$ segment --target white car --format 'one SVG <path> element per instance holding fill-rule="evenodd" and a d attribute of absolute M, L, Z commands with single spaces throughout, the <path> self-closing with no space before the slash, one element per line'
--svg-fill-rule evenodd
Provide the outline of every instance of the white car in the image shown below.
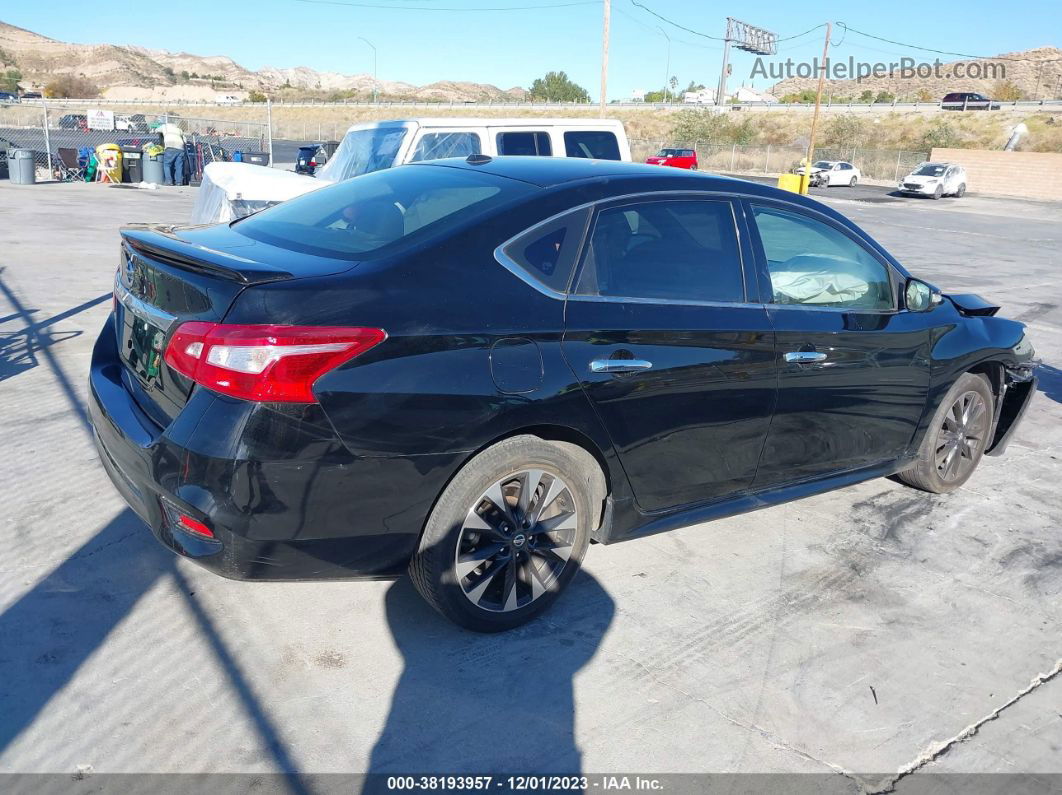
<path fill-rule="evenodd" d="M 924 162 L 898 182 L 898 191 L 905 194 L 926 195 L 938 200 L 945 195 L 961 197 L 965 194 L 967 186 L 967 178 L 965 170 L 959 164 Z"/>
<path fill-rule="evenodd" d="M 224 105 L 242 104 L 243 100 L 237 96 L 231 95 L 218 95 L 215 99 L 215 104 Z"/>
<path fill-rule="evenodd" d="M 848 161 L 835 161 L 821 160 L 814 163 L 811 170 L 811 185 L 816 186 L 825 186 L 842 185 L 851 187 L 856 185 L 861 176 L 861 171 Z M 795 172 L 800 175 L 804 174 L 804 167 L 800 166 Z"/>

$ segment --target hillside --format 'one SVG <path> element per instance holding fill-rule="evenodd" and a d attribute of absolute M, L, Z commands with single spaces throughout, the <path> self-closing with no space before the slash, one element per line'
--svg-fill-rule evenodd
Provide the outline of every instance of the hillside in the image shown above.
<path fill-rule="evenodd" d="M 880 92 L 886 92 L 898 98 L 939 100 L 946 93 L 957 91 L 972 91 L 1003 99 L 1038 99 L 1058 97 L 1062 78 L 1062 50 L 1055 47 L 1042 47 L 1025 51 L 1003 54 L 984 61 L 956 61 L 940 65 L 941 76 L 904 78 L 897 74 L 865 78 L 861 80 L 827 80 L 825 91 L 836 97 L 858 98 L 868 90 L 876 96 Z M 781 81 L 771 88 L 771 93 L 778 97 L 815 89 L 818 80 L 811 78 L 793 78 Z M 969 64 L 974 64 L 991 76 L 976 78 L 950 76 L 969 72 Z M 998 96 L 1008 82 L 1022 96 Z M 994 74 L 986 67 L 991 63 L 997 70 Z"/>
<path fill-rule="evenodd" d="M 334 72 L 321 72 L 308 67 L 248 69 L 226 56 L 207 56 L 150 49 L 129 45 L 93 45 L 62 42 L 0 22 L 0 67 L 21 70 L 23 87 L 39 89 L 57 76 L 68 74 L 84 76 L 98 86 L 104 96 L 117 99 L 191 100 L 212 98 L 219 93 L 245 94 L 252 90 L 308 95 L 323 99 L 335 94 L 371 94 L 374 79 L 368 74 L 347 75 Z M 521 88 L 503 90 L 493 85 L 467 82 L 439 81 L 422 87 L 395 81 L 380 80 L 377 88 L 382 95 L 395 98 L 448 101 L 522 99 L 526 92 Z"/>

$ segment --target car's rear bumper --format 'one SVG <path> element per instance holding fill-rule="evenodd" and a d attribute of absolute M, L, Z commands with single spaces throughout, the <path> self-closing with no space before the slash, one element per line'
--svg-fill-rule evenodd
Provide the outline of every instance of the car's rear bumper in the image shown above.
<path fill-rule="evenodd" d="M 170 426 L 161 429 L 140 408 L 126 384 L 127 375 L 117 356 L 111 320 L 96 344 L 90 374 L 89 411 L 101 460 L 116 488 L 164 546 L 222 575 L 236 579 L 290 580 L 384 578 L 402 574 L 416 546 L 423 521 L 451 469 L 438 461 L 356 457 L 346 450 L 317 405 L 290 413 L 262 405 L 228 399 L 200 389 Z M 184 514 L 206 524 L 214 534 L 213 540 L 190 532 L 174 521 L 174 514 Z"/>

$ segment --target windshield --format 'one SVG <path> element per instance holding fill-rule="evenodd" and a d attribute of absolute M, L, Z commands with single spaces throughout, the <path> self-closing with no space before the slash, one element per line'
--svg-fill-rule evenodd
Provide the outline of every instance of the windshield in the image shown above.
<path fill-rule="evenodd" d="M 826 169 L 830 169 L 833 164 L 829 161 L 816 161 L 813 167 L 817 168 Z"/>
<path fill-rule="evenodd" d="M 480 172 L 444 167 L 408 165 L 379 171 L 308 193 L 232 224 L 234 230 L 255 240 L 314 255 L 344 258 L 361 258 L 389 253 L 403 245 L 421 242 L 427 237 L 480 216 L 534 190 L 533 185 Z"/>
<path fill-rule="evenodd" d="M 674 149 L 661 149 L 657 154 L 657 156 L 665 157 L 669 156 L 673 156 L 678 154 L 678 150 Z"/>
<path fill-rule="evenodd" d="M 914 175 L 938 177 L 943 175 L 946 167 L 942 165 L 932 164 L 922 164 L 914 173 Z"/>
<path fill-rule="evenodd" d="M 335 153 L 317 173 L 318 178 L 339 182 L 361 175 L 392 167 L 407 131 L 406 127 L 378 127 L 367 129 L 350 131 L 344 137 Z"/>

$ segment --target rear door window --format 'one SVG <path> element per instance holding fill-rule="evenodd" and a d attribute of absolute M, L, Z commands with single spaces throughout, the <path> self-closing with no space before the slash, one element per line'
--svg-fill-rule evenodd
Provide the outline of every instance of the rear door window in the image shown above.
<path fill-rule="evenodd" d="M 498 155 L 541 156 L 552 156 L 552 147 L 549 134 L 543 131 L 515 131 L 513 132 L 498 132 L 496 139 Z"/>
<path fill-rule="evenodd" d="M 621 160 L 618 142 L 614 133 L 606 131 L 567 131 L 563 134 L 566 157 L 577 157 L 607 160 Z"/>
<path fill-rule="evenodd" d="M 410 162 L 455 157 L 466 157 L 472 154 L 478 154 L 482 152 L 480 136 L 476 133 L 468 131 L 424 133 L 417 143 Z"/>
<path fill-rule="evenodd" d="M 583 295 L 683 302 L 745 302 L 745 294 L 742 265 L 733 211 L 729 202 L 712 200 L 676 200 L 636 203 L 605 209 L 598 214 L 575 292 Z"/>

